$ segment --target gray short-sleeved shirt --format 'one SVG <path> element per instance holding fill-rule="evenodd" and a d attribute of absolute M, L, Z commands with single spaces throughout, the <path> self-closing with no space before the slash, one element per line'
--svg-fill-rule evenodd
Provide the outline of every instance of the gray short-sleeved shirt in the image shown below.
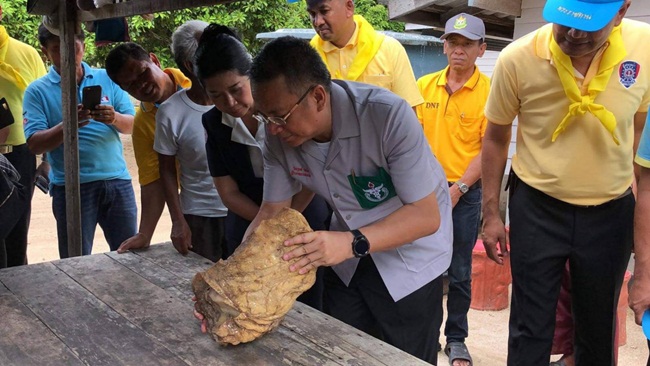
<path fill-rule="evenodd" d="M 392 297 L 396 301 L 408 295 L 442 274 L 450 264 L 453 235 L 451 214 L 452 210 L 447 181 L 443 170 L 432 154 L 421 127 L 411 107 L 404 100 L 387 90 L 363 84 L 339 80 L 333 80 L 331 94 L 333 132 L 328 154 L 325 159 L 316 142 L 312 140 L 294 148 L 282 143 L 278 137 L 268 134 L 266 138 L 264 184 L 264 200 L 270 202 L 284 201 L 299 191 L 303 185 L 325 198 L 334 210 L 331 226 L 331 230 L 344 231 L 363 227 L 382 219 L 398 209 L 405 203 L 415 202 L 435 191 L 440 211 L 441 223 L 438 232 L 392 250 L 372 253 L 372 257 Z M 377 175 L 381 167 L 390 175 L 396 194 L 372 209 L 362 208 L 353 191 L 348 177 L 353 172 L 356 177 Z M 332 268 L 345 283 L 349 284 L 358 263 L 358 259 L 350 259 Z"/>
<path fill-rule="evenodd" d="M 209 172 L 205 148 L 206 134 L 201 121 L 202 115 L 214 107 L 199 105 L 191 101 L 186 90 L 181 90 L 173 95 L 160 106 L 156 116 L 156 127 L 154 145 L 154 150 L 161 154 L 177 157 L 180 167 L 180 182 L 181 186 L 180 199 L 183 213 L 206 217 L 225 217 L 228 209 L 222 203 Z"/>

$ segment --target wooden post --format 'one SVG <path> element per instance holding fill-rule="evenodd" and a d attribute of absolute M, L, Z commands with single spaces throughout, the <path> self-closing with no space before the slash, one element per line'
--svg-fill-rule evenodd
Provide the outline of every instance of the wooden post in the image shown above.
<path fill-rule="evenodd" d="M 81 256 L 82 252 L 81 217 L 80 206 L 78 132 L 76 67 L 75 62 L 75 35 L 77 12 L 75 0 L 60 0 L 58 9 L 61 53 L 61 78 L 62 110 L 64 134 L 64 140 L 63 144 L 64 152 L 65 182 L 66 208 L 68 247 L 68 257 Z"/>

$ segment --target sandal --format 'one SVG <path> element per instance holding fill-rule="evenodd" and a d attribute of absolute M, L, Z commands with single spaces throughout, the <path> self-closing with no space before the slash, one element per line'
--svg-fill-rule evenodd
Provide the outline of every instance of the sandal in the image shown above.
<path fill-rule="evenodd" d="M 450 366 L 453 366 L 453 361 L 458 360 L 462 360 L 469 361 L 470 366 L 472 366 L 473 362 L 469 352 L 464 342 L 449 342 L 445 347 L 445 353 L 448 357 Z"/>

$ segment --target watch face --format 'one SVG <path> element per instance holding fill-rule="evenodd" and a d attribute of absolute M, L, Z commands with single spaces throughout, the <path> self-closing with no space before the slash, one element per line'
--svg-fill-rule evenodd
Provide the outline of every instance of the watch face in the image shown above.
<path fill-rule="evenodd" d="M 365 236 L 360 236 L 355 238 L 353 246 L 355 257 L 362 257 L 367 255 L 369 251 L 369 243 L 366 238 Z"/>

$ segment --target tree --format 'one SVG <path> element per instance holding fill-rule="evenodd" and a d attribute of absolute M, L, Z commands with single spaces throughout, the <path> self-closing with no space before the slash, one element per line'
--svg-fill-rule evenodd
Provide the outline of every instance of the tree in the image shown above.
<path fill-rule="evenodd" d="M 241 36 L 244 43 L 254 55 L 264 43 L 255 38 L 258 33 L 269 32 L 284 28 L 311 28 L 304 0 L 291 4 L 284 0 L 240 0 L 232 3 L 166 12 L 156 13 L 152 21 L 137 16 L 128 18 L 130 36 L 132 41 L 141 44 L 148 50 L 156 54 L 164 66 L 174 66 L 170 48 L 171 33 L 180 25 L 189 20 L 198 19 L 210 23 L 215 22 L 234 28 Z M 3 17 L 2 23 L 12 36 L 39 49 L 40 47 L 37 37 L 37 30 L 41 21 L 40 17 L 27 14 L 26 9 L 27 0 L 2 1 Z M 404 24 L 389 21 L 386 7 L 378 4 L 376 0 L 355 0 L 357 13 L 362 15 L 378 30 L 404 31 Z M 105 58 L 113 46 L 94 47 L 94 33 L 89 33 L 86 38 L 86 52 L 85 61 L 94 66 L 103 66 Z"/>

